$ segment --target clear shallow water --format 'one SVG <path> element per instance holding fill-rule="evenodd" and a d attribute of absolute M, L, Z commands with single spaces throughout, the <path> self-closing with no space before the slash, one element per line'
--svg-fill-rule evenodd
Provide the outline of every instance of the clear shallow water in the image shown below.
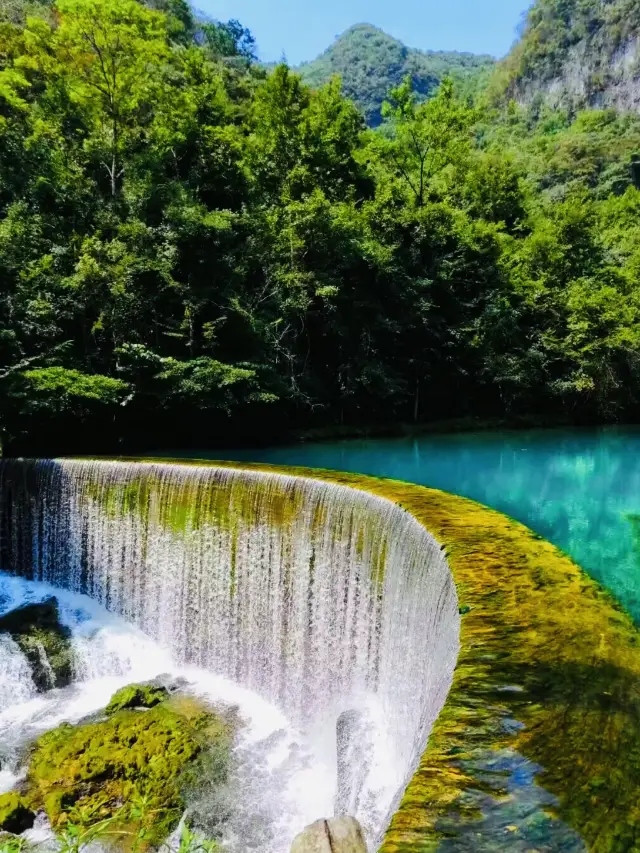
<path fill-rule="evenodd" d="M 391 439 L 359 440 L 289 446 L 253 451 L 192 452 L 189 457 L 231 459 L 330 468 L 393 478 L 435 487 L 471 498 L 502 511 L 524 523 L 566 551 L 594 577 L 610 589 L 640 623 L 640 427 L 622 429 L 507 431 Z"/>

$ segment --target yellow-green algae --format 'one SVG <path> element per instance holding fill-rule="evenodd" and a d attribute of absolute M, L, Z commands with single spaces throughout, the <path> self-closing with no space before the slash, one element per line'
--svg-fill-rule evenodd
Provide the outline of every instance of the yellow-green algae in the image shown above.
<path fill-rule="evenodd" d="M 236 557 L 237 539 L 240 523 L 247 529 L 261 522 L 280 527 L 296 523 L 305 497 L 302 492 L 291 488 L 291 484 L 279 478 L 256 482 L 256 488 L 263 488 L 262 496 L 269 504 L 269 518 L 263 516 L 264 501 L 256 500 L 256 490 L 248 490 L 243 480 L 221 481 L 186 479 L 176 489 L 176 483 L 167 484 L 160 471 L 150 466 L 137 473 L 134 480 L 125 484 L 116 481 L 84 482 L 82 497 L 98 504 L 103 512 L 115 519 L 127 513 L 140 517 L 152 518 L 165 528 L 180 536 L 197 530 L 204 524 L 213 523 L 231 536 L 230 588 L 234 592 L 236 580 Z M 378 542 L 373 543 L 370 561 L 373 578 L 379 583 L 383 582 L 387 556 L 388 544 L 383 536 Z M 350 530 L 348 538 L 354 542 L 355 551 L 359 557 L 363 556 L 367 519 L 361 519 L 359 525 Z M 128 459 L 119 461 L 142 462 L 167 462 L 189 466 L 197 466 L 234 468 L 233 464 L 218 465 L 214 463 L 193 461 Z M 311 525 L 317 531 L 326 524 L 327 508 L 321 504 L 315 507 Z M 27 481 L 25 485 L 26 495 L 33 488 Z M 251 466 L 242 466 L 242 470 L 249 470 Z"/>
<path fill-rule="evenodd" d="M 11 791 L 0 795 L 0 834 L 3 832 L 19 834 L 32 827 L 35 820 L 35 813 L 30 809 L 26 800 L 15 791 Z"/>
<path fill-rule="evenodd" d="M 150 709 L 166 700 L 168 695 L 168 690 L 164 686 L 148 683 L 146 684 L 131 684 L 124 687 L 117 691 L 111 698 L 105 709 L 105 714 L 108 716 L 118 711 L 128 709 L 128 710 L 141 708 Z"/>
<path fill-rule="evenodd" d="M 144 826 L 145 846 L 161 843 L 176 826 L 185 808 L 183 793 L 185 774 L 192 772 L 201 758 L 214 748 L 226 756 L 231 749 L 232 731 L 229 722 L 194 698 L 180 695 L 170 696 L 147 685 L 133 685 L 115 693 L 108 705 L 105 718 L 77 725 L 65 723 L 39 737 L 31 747 L 23 803 L 34 809 L 44 809 L 53 827 L 60 830 L 71 820 L 90 826 L 105 819 L 117 821 L 110 828 L 118 839 L 117 849 L 128 849 L 127 841 L 134 832 L 132 806 L 144 801 L 144 810 L 136 820 Z M 131 706 L 133 697 L 139 701 L 135 711 Z M 140 710 L 145 704 L 150 710 Z"/>
<path fill-rule="evenodd" d="M 257 464 L 149 459 L 140 461 L 213 466 L 299 476 L 344 485 L 388 499 L 413 515 L 445 548 L 462 607 L 461 650 L 450 693 L 431 734 L 428 746 L 393 818 L 381 848 L 384 853 L 425 853 L 437 850 L 500 850 L 547 851 L 580 849 L 574 837 L 554 830 L 554 825 L 572 827 L 592 853 L 640 853 L 640 634 L 621 607 L 562 552 L 510 518 L 469 500 L 425 487 L 379 478 L 314 469 Z M 483 838 L 483 827 L 492 826 L 491 840 Z"/>

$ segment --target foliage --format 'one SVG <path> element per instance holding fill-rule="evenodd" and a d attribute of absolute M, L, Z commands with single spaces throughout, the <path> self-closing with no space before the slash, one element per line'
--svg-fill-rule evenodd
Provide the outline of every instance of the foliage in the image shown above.
<path fill-rule="evenodd" d="M 249 30 L 245 28 L 236 20 L 231 20 L 227 22 L 206 22 L 201 25 L 202 36 L 205 43 L 214 56 L 225 57 L 239 57 L 249 61 L 255 59 L 255 39 Z"/>
<path fill-rule="evenodd" d="M 182 828 L 179 841 L 178 853 L 214 853 L 219 848 L 215 841 L 201 838 L 199 834 L 193 831 L 185 824 Z"/>
<path fill-rule="evenodd" d="M 89 816 L 84 809 L 71 810 L 69 819 L 62 828 L 57 830 L 54 834 L 57 853 L 81 853 L 94 849 L 96 845 L 107 845 L 109 849 L 124 848 L 130 853 L 137 853 L 148 848 L 149 831 L 145 828 L 149 820 L 149 799 L 141 798 L 115 812 L 113 816 L 93 823 L 87 821 Z M 215 853 L 219 848 L 217 842 L 204 838 L 200 833 L 189 828 L 184 822 L 179 832 L 177 853 Z M 0 853 L 40 853 L 51 849 L 48 841 L 38 842 L 29 841 L 25 836 L 0 832 Z M 177 848 L 165 840 L 158 847 L 159 853 L 171 853 Z M 123 825 L 123 821 L 128 821 L 129 830 L 118 830 L 117 825 Z M 11 794 L 4 797 L 13 797 L 18 796 Z"/>
<path fill-rule="evenodd" d="M 369 130 L 335 77 L 315 89 L 283 64 L 267 72 L 251 60 L 253 38 L 239 23 L 200 21 L 179 1 L 62 0 L 43 17 L 11 16 L 0 25 L 0 423 L 9 452 L 101 452 L 273 438 L 288 429 L 351 428 L 368 423 L 465 418 L 517 418 L 533 413 L 547 420 L 631 420 L 640 414 L 638 343 L 640 122 L 610 110 L 579 111 L 460 97 L 460 82 L 442 79 L 441 65 L 427 91 L 410 67 L 417 55 L 400 51 L 395 78 L 376 81 L 381 127 Z M 349 37 L 367 62 L 368 44 L 394 54 L 401 49 L 373 30 L 357 27 Z"/>
<path fill-rule="evenodd" d="M 400 87 L 390 90 L 390 100 L 383 104 L 382 112 L 390 132 L 390 138 L 374 137 L 372 146 L 392 170 L 406 183 L 411 201 L 420 208 L 426 201 L 425 194 L 434 177 L 450 165 L 461 165 L 467 157 L 468 141 L 467 137 L 473 121 L 473 113 L 455 100 L 453 86 L 449 80 L 445 81 L 434 98 L 428 102 L 417 105 L 410 78 L 408 76 Z"/>

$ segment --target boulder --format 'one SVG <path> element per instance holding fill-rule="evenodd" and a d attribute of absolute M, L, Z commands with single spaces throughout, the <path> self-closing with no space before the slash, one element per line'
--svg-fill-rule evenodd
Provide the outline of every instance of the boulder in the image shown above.
<path fill-rule="evenodd" d="M 58 603 L 54 596 L 43 601 L 19 607 L 0 617 L 0 633 L 8 633 L 24 654 L 30 665 L 34 684 L 40 692 L 56 687 L 65 687 L 72 681 L 72 651 L 70 630 L 61 624 L 59 616 Z"/>
<path fill-rule="evenodd" d="M 361 826 L 354 817 L 342 816 L 324 820 L 320 820 L 309 826 L 294 839 L 290 853 L 367 853 L 367 848 Z"/>
<path fill-rule="evenodd" d="M 7 833 L 15 834 L 19 834 L 32 827 L 35 820 L 35 814 L 28 806 L 25 800 L 17 792 L 11 792 L 0 795 L 0 830 Z"/>
<path fill-rule="evenodd" d="M 110 715 L 120 710 L 127 709 L 141 708 L 148 709 L 152 708 L 164 701 L 168 695 L 168 690 L 163 686 L 159 686 L 149 683 L 129 685 L 116 692 L 112 697 L 105 710 L 106 714 Z"/>
<path fill-rule="evenodd" d="M 74 725 L 66 723 L 40 736 L 31 749 L 25 785 L 25 796 L 30 807 L 37 810 L 44 809 L 54 830 L 64 829 L 72 812 L 87 816 L 83 824 L 88 826 L 103 820 L 115 821 L 110 829 L 128 837 L 143 829 L 146 844 L 157 845 L 164 841 L 177 824 L 186 807 L 184 790 L 192 776 L 194 786 L 208 766 L 207 759 L 213 749 L 220 767 L 218 779 L 223 779 L 229 760 L 234 733 L 227 720 L 192 696 L 167 695 L 165 690 L 163 701 L 156 703 L 157 694 L 150 698 L 156 704 L 143 712 L 124 706 L 98 721 Z M 135 814 L 135 804 L 143 801 L 147 804 L 142 812 Z M 138 696 L 139 685 L 133 685 L 132 693 L 125 696 Z M 109 705 L 117 704 L 118 691 Z"/>

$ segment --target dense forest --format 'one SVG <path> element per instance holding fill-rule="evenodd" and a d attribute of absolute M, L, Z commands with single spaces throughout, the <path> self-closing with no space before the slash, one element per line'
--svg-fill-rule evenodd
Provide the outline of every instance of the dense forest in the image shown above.
<path fill-rule="evenodd" d="M 330 82 L 332 76 L 339 75 L 342 81 L 343 93 L 358 106 L 369 126 L 376 127 L 382 123 L 382 106 L 392 89 L 409 77 L 418 101 L 433 95 L 443 79 L 450 78 L 456 83 L 460 95 L 474 94 L 487 83 L 496 61 L 490 56 L 451 51 L 423 51 L 411 48 L 370 24 L 357 24 L 346 31 L 320 56 L 314 60 L 303 64 L 296 69 L 305 83 L 315 89 Z"/>
<path fill-rule="evenodd" d="M 240 24 L 197 20 L 183 0 L 157 0 L 152 7 L 130 0 L 60 0 L 53 6 L 17 1 L 3 4 L 0 31 L 0 421 L 6 452 L 97 452 L 275 438 L 291 430 L 466 418 L 586 422 L 640 418 L 640 117 L 608 110 L 575 110 L 469 94 L 448 79 L 423 103 L 409 78 L 388 93 L 380 128 L 371 130 L 335 78 L 314 90 L 283 64 L 268 71 L 255 61 L 253 38 Z"/>

